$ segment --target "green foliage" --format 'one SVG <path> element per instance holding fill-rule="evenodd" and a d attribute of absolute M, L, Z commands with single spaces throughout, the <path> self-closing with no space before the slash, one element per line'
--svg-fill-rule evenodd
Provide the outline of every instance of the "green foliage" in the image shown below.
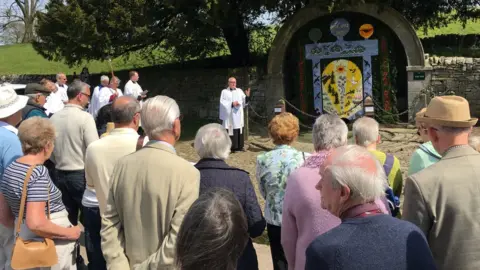
<path fill-rule="evenodd" d="M 241 0 L 98 0 L 51 0 L 46 7 L 46 13 L 39 15 L 37 31 L 39 39 L 33 46 L 41 55 L 50 60 L 61 60 L 70 65 L 76 65 L 83 61 L 100 60 L 126 55 L 140 50 L 145 57 L 160 48 L 166 48 L 178 60 L 186 60 L 211 57 L 230 53 L 232 59 L 236 64 L 243 65 L 249 63 L 251 52 L 258 53 L 266 52 L 274 35 L 271 29 L 257 19 L 267 11 L 277 13 L 279 21 L 288 19 L 299 10 L 312 2 L 330 11 L 339 10 L 346 5 L 357 4 L 364 2 L 371 2 L 397 9 L 418 27 L 432 28 L 444 25 L 453 20 L 459 20 L 463 23 L 472 18 L 477 18 L 477 5 L 479 0 L 415 0 L 409 1 L 387 0 L 340 0 L 336 1 L 326 0 Z M 252 43 L 252 38 L 256 38 L 260 43 Z"/>

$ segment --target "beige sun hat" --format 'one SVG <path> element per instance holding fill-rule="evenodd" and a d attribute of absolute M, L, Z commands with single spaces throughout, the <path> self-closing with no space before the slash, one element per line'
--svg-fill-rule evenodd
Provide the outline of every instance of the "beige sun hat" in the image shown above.
<path fill-rule="evenodd" d="M 415 120 L 429 124 L 432 124 L 449 127 L 470 127 L 474 126 L 477 122 L 479 118 L 472 118 L 470 114 L 470 110 L 468 101 L 464 98 L 459 96 L 439 96 L 432 99 L 429 104 L 425 111 L 426 112 L 416 114 L 417 119 Z"/>
<path fill-rule="evenodd" d="M 27 103 L 29 98 L 26 96 L 21 95 L 17 95 L 15 91 L 11 85 L 6 84 L 4 85 L 0 85 L 0 119 L 8 117 L 14 114 L 19 111 L 25 107 Z"/>

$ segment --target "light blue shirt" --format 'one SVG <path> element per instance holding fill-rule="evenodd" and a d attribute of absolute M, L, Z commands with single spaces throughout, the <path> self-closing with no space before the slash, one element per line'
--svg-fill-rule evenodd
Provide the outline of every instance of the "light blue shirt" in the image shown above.
<path fill-rule="evenodd" d="M 2 182 L 4 170 L 15 160 L 23 155 L 22 149 L 20 141 L 18 137 L 16 128 L 4 122 L 0 121 L 0 183 Z"/>
<path fill-rule="evenodd" d="M 176 150 L 173 145 L 170 144 L 164 141 L 153 140 L 149 140 L 147 144 L 147 145 L 151 144 L 158 143 L 162 144 L 168 147 L 176 154 L 177 154 Z"/>
<path fill-rule="evenodd" d="M 288 176 L 304 163 L 305 158 L 309 156 L 308 154 L 299 151 L 288 145 L 281 145 L 268 152 L 262 154 L 257 157 L 256 170 L 256 176 L 261 193 L 265 200 L 265 218 L 268 224 L 280 226 L 282 221 L 283 203 Z"/>

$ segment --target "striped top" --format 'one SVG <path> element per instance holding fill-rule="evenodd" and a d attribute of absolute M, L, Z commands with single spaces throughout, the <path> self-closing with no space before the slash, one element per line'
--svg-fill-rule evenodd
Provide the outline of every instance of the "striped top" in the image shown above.
<path fill-rule="evenodd" d="M 33 170 L 28 185 L 26 202 L 46 202 L 48 198 L 48 188 L 50 188 L 50 201 L 51 213 L 59 212 L 66 209 L 62 201 L 62 193 L 52 182 L 46 167 L 42 165 L 39 165 Z M 18 218 L 24 181 L 26 175 L 30 165 L 14 161 L 7 168 L 4 172 L 2 181 L 1 190 L 7 201 L 7 202 L 16 218 Z M 45 211 L 47 214 L 47 207 L 45 207 Z"/>

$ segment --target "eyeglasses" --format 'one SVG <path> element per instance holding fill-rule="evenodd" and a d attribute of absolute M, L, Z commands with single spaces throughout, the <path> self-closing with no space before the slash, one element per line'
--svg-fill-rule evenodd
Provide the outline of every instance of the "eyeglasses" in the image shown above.
<path fill-rule="evenodd" d="M 92 95 L 85 93 L 81 92 L 78 94 L 83 95 L 87 97 L 90 97 Z"/>

